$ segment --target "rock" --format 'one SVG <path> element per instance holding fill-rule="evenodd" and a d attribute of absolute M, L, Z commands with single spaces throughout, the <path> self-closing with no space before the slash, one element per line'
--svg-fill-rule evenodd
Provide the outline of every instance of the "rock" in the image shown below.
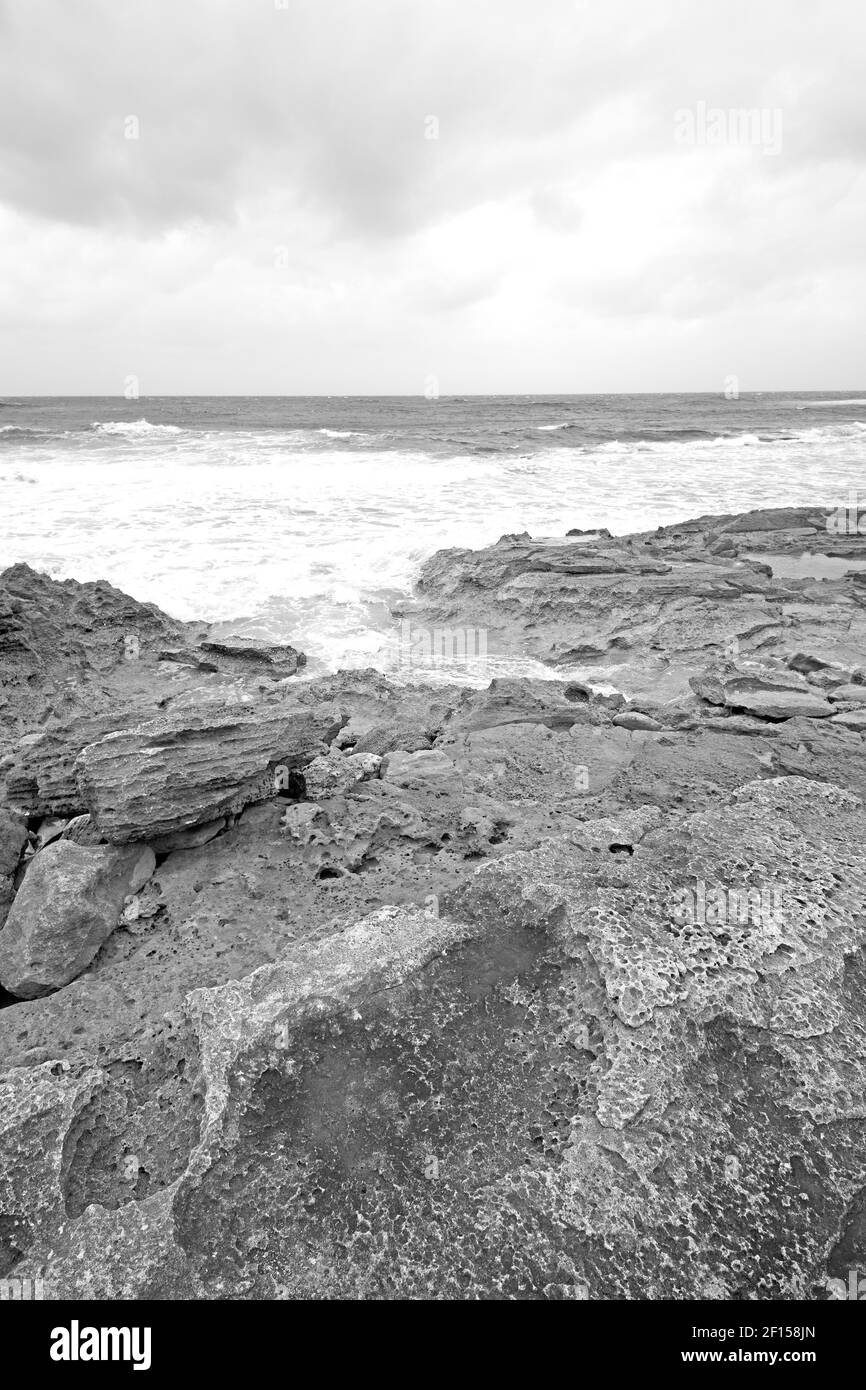
<path fill-rule="evenodd" d="M 158 867 L 141 887 L 131 875 L 115 929 L 79 977 L 48 995 L 0 1011 L 0 1189 L 0 1275 L 42 1273 L 57 1298 L 820 1298 L 827 1277 L 856 1265 L 866 1066 L 866 927 L 862 912 L 866 751 L 853 700 L 825 699 L 832 717 L 771 717 L 728 702 L 745 679 L 771 700 L 821 700 L 847 685 L 862 688 L 863 592 L 850 582 L 781 581 L 737 557 L 793 549 L 818 532 L 808 508 L 752 518 L 704 517 L 644 536 L 581 541 L 589 572 L 573 567 L 562 543 L 511 538 L 454 566 L 437 560 L 417 609 L 432 621 L 490 627 L 504 653 L 536 655 L 553 667 L 580 653 L 564 680 L 495 680 L 488 689 L 399 685 L 369 670 L 276 686 L 266 669 L 244 676 L 245 656 L 219 658 L 182 632 L 173 668 L 143 643 L 141 658 L 94 674 L 86 655 L 69 698 L 41 676 L 29 705 L 21 685 L 0 731 L 0 764 L 35 815 L 61 816 L 86 809 L 74 764 L 83 747 L 121 745 L 111 796 L 150 795 L 146 816 L 200 808 L 262 719 L 335 709 L 334 729 L 293 763 L 293 796 L 321 772 L 321 802 L 276 798 L 273 758 L 238 813 L 219 799 L 210 819 L 164 831 Z M 391 779 L 345 777 L 367 734 Z M 20 899 L 41 859 L 73 844 L 70 826 L 26 868 L 11 854 Z M 618 713 L 643 715 L 661 728 L 646 738 L 612 722 Z M 629 705 L 610 710 L 596 698 L 600 685 L 629 692 Z M 687 692 L 693 672 L 705 672 L 715 705 Z M 243 710 L 241 735 L 222 734 L 226 708 Z M 147 755 L 135 731 L 159 729 Z"/>
<path fill-rule="evenodd" d="M 93 824 L 88 814 L 84 814 L 67 821 L 61 838 L 83 845 L 90 846 L 103 843 L 103 836 Z"/>
<path fill-rule="evenodd" d="M 841 701 L 850 702 L 854 704 L 866 704 L 866 686 L 860 684 L 848 683 L 837 686 L 828 692 L 828 699 L 835 704 Z"/>
<path fill-rule="evenodd" d="M 0 877 L 13 874 L 18 864 L 27 836 L 26 822 L 23 817 L 14 814 L 0 806 Z"/>
<path fill-rule="evenodd" d="M 280 820 L 280 826 L 294 838 L 300 839 L 304 833 L 321 814 L 320 808 L 309 802 L 287 806 Z"/>
<path fill-rule="evenodd" d="M 822 582 L 772 577 L 771 566 L 742 561 L 740 552 L 801 552 L 807 536 L 813 549 L 823 513 L 817 508 L 784 508 L 736 517 L 707 517 L 638 536 L 547 543 L 516 536 L 480 551 L 442 550 L 424 564 L 411 609 L 413 620 L 427 627 L 468 625 L 486 630 L 489 653 L 522 651 L 551 665 L 573 669 L 584 681 L 608 683 L 665 704 L 687 694 L 687 673 L 719 659 L 735 639 L 741 655 L 788 659 L 792 632 L 815 661 L 850 669 L 866 645 L 866 614 L 852 597 L 853 581 Z M 866 539 L 856 537 L 853 552 L 866 556 Z"/>
<path fill-rule="evenodd" d="M 25 820 L 0 806 L 0 930 L 4 924 L 14 897 L 13 876 L 18 866 L 21 855 L 27 841 L 27 829 Z"/>
<path fill-rule="evenodd" d="M 689 678 L 691 687 L 701 698 L 714 705 L 721 705 L 765 719 L 782 720 L 799 715 L 814 718 L 829 717 L 833 712 L 833 706 L 818 694 L 803 677 L 792 671 L 753 675 L 730 668 L 722 671 Z"/>
<path fill-rule="evenodd" d="M 118 726 L 131 725 L 150 716 L 151 712 L 146 705 L 135 709 L 117 709 L 105 714 L 74 717 L 61 727 L 50 728 L 41 733 L 26 736 L 18 742 L 15 760 L 7 781 L 8 793 L 11 801 L 33 815 L 78 819 L 86 812 L 75 770 L 75 763 L 83 747 L 116 731 Z"/>
<path fill-rule="evenodd" d="M 161 855 L 200 847 L 216 837 L 225 828 L 226 818 L 221 817 L 186 830 L 177 831 L 166 835 L 151 837 L 150 844 L 155 854 Z"/>
<path fill-rule="evenodd" d="M 348 791 L 358 783 L 377 775 L 382 759 L 373 753 L 359 753 L 344 755 L 332 750 L 327 756 L 320 756 L 312 760 L 304 770 L 304 780 L 306 795 L 310 800 L 322 800 Z"/>
<path fill-rule="evenodd" d="M 615 726 L 625 728 L 632 731 L 658 732 L 662 730 L 663 725 L 655 719 L 643 712 L 627 710 L 615 715 L 612 722 Z"/>
<path fill-rule="evenodd" d="M 381 778 L 400 787 L 429 787 L 446 789 L 457 781 L 458 774 L 454 762 L 438 749 L 411 753 L 399 752 L 390 753 L 381 762 Z"/>
<path fill-rule="evenodd" d="M 845 712 L 833 714 L 829 722 L 861 733 L 866 733 L 866 708 L 857 708 Z"/>
<path fill-rule="evenodd" d="M 36 855 L 17 894 L 0 937 L 0 982 L 6 990 L 22 999 L 35 999 L 74 980 L 88 965 L 116 927 L 126 895 L 135 894 L 151 875 L 156 864 L 152 849 L 138 845 L 122 851 L 106 847 L 85 847 L 57 839 Z"/>
<path fill-rule="evenodd" d="M 726 695 L 724 679 L 717 673 L 709 672 L 704 674 L 690 677 L 689 684 L 692 690 L 703 700 L 715 706 L 724 706 L 726 702 Z"/>
<path fill-rule="evenodd" d="M 577 723 L 590 722 L 591 689 L 581 681 L 551 681 L 522 678 L 495 678 L 486 689 L 473 692 L 463 705 L 444 726 L 449 736 L 459 731 L 501 728 L 511 724 L 542 725 L 549 729 L 567 730 Z"/>
<path fill-rule="evenodd" d="M 390 752 L 399 750 L 410 752 L 429 749 L 432 743 L 432 735 L 425 729 L 413 723 L 392 722 L 376 725 L 358 738 L 354 745 L 354 753 L 382 756 Z"/>
<path fill-rule="evenodd" d="M 568 1297 L 661 1299 L 819 1296 L 866 1176 L 860 1135 L 866 1063 L 852 1042 L 862 1031 L 862 805 L 847 793 L 803 778 L 751 783 L 712 810 L 670 820 L 658 811 L 598 821 L 482 868 L 428 908 L 383 908 L 320 942 L 303 942 L 243 979 L 191 990 L 175 1023 L 168 1066 L 146 1076 L 145 1104 L 128 1110 L 98 1072 L 60 1078 L 34 1069 L 34 1104 L 51 1112 L 53 1166 L 34 1150 L 35 1167 L 5 1163 L 16 1211 L 35 1212 L 16 1274 L 42 1268 L 58 1295 L 125 1296 L 343 1298 Z M 179 1051 L 203 1094 L 185 1129 L 171 1129 L 173 1162 L 155 1190 L 124 1191 L 119 1152 L 158 1154 L 160 1128 L 186 1118 L 182 1092 L 159 1105 Z M 700 879 L 723 896 L 750 886 L 757 904 L 748 919 L 680 921 L 682 900 Z M 28 1109 L 15 1091 L 6 1153 L 27 1129 Z M 436 1201 L 437 1241 L 453 1258 L 430 1258 L 430 1192 Z M 90 1120 L 104 1139 L 97 1152 L 74 1141 Z M 72 1156 L 73 1185 L 55 1163 L 60 1151 Z M 760 858 L 744 863 L 743 844 L 754 845 Z M 365 1221 L 382 1239 L 359 1240 Z M 298 1198 L 285 1201 L 286 1170 Z"/>
<path fill-rule="evenodd" d="M 627 702 L 625 695 L 614 687 L 602 685 L 591 688 L 592 700 L 612 711 L 622 710 Z"/>
<path fill-rule="evenodd" d="M 217 669 L 231 669 L 239 665 L 243 670 L 260 670 L 280 679 L 293 674 L 306 664 L 306 656 L 292 646 L 263 643 L 255 639 L 242 636 L 230 636 L 220 640 L 208 639 L 199 644 L 199 651 L 214 660 Z"/>
<path fill-rule="evenodd" d="M 106 672 L 130 659 L 139 660 L 167 640 L 185 639 L 203 630 L 202 625 L 183 624 L 170 619 L 152 604 L 141 604 L 104 581 L 83 584 L 73 580 L 57 582 L 21 563 L 0 573 L 0 666 L 7 681 L 26 684 L 32 698 L 33 686 L 56 677 L 61 680 L 90 671 Z"/>
<path fill-rule="evenodd" d="M 280 704 L 236 705 L 193 711 L 182 710 L 108 736 L 84 748 L 76 764 L 78 783 L 94 824 L 110 843 L 121 844 L 175 833 L 237 813 L 246 804 L 273 796 L 273 774 L 268 770 L 277 764 L 295 769 L 308 763 L 331 741 L 344 719 L 332 705 L 311 709 Z"/>
<path fill-rule="evenodd" d="M 832 706 L 827 701 L 805 692 L 779 686 L 770 681 L 746 678 L 725 683 L 726 704 L 735 709 L 742 709 L 759 717 L 769 719 L 787 719 L 798 715 L 813 718 L 824 718 L 832 714 Z"/>
<path fill-rule="evenodd" d="M 813 683 L 821 685 L 839 684 L 850 678 L 850 673 L 843 668 L 833 664 L 811 653 L 799 651 L 788 655 L 787 664 L 791 669 L 804 675 Z"/>
<path fill-rule="evenodd" d="M 41 822 L 36 835 L 36 848 L 41 850 L 64 834 L 67 822 L 61 819 L 47 818 Z"/>
<path fill-rule="evenodd" d="M 4 877 L 0 877 L 0 928 L 1 930 L 7 918 L 9 909 L 14 899 L 14 890 L 11 880 Z"/>

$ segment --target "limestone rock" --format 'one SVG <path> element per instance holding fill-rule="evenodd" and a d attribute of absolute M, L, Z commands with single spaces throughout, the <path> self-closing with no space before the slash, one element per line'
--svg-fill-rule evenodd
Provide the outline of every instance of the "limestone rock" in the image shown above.
<path fill-rule="evenodd" d="M 344 793 L 360 782 L 377 775 L 382 759 L 373 753 L 358 753 L 343 755 L 333 749 L 328 755 L 315 758 L 304 768 L 304 780 L 307 797 L 311 800 L 322 800 L 334 795 Z"/>
<path fill-rule="evenodd" d="M 224 829 L 226 822 L 224 816 L 215 820 L 199 825 L 187 830 L 180 830 L 170 834 L 151 837 L 150 844 L 155 854 L 161 855 L 200 847 L 210 841 Z"/>
<path fill-rule="evenodd" d="M 26 823 L 23 817 L 14 814 L 0 806 L 0 877 L 12 874 L 16 868 L 27 837 Z"/>
<path fill-rule="evenodd" d="M 866 705 L 866 685 L 851 683 L 847 683 L 836 686 L 828 692 L 828 697 L 831 702 L 836 703 L 842 701 L 858 704 Z"/>
<path fill-rule="evenodd" d="M 18 865 L 21 854 L 27 840 L 26 820 L 0 807 L 0 928 L 2 928 L 14 897 L 13 876 Z"/>
<path fill-rule="evenodd" d="M 764 719 L 781 720 L 799 716 L 825 718 L 833 714 L 833 706 L 824 698 L 800 675 L 793 671 L 754 674 L 729 668 L 726 670 L 689 678 L 691 687 L 703 699 L 714 705 L 720 705 Z"/>
<path fill-rule="evenodd" d="M 862 733 L 866 733 L 866 708 L 857 708 L 841 713 L 835 713 L 829 722 Z"/>
<path fill-rule="evenodd" d="M 76 978 L 89 964 L 117 925 L 126 896 L 136 892 L 149 878 L 156 864 L 152 849 L 138 845 L 122 851 L 107 847 L 83 847 L 70 841 L 56 840 L 35 856 L 19 890 L 0 937 L 0 984 L 18 998 L 31 999 L 47 994 Z"/>
<path fill-rule="evenodd" d="M 822 1298 L 828 1276 L 863 1264 L 866 971 L 863 858 L 866 751 L 855 701 L 831 696 L 862 679 L 866 608 L 854 582 L 781 580 L 741 557 L 820 548 L 821 509 L 795 508 L 743 517 L 704 517 L 634 538 L 594 537 L 571 547 L 516 536 L 451 564 L 435 557 L 417 611 L 426 621 L 489 626 L 490 652 L 525 653 L 566 669 L 563 680 L 495 680 L 487 690 L 401 685 L 368 670 L 275 686 L 266 667 L 244 678 L 245 657 L 205 652 L 188 631 L 173 642 L 184 661 L 170 668 L 144 641 L 140 660 L 93 675 L 86 647 L 73 698 L 56 689 L 25 718 L 23 698 L 0 728 L 0 772 L 30 792 L 20 808 L 58 817 L 86 809 L 73 765 L 82 747 L 118 741 L 123 753 L 113 774 L 127 801 L 149 789 L 148 815 L 217 803 L 210 819 L 166 831 L 152 878 L 123 899 L 121 922 L 82 974 L 53 994 L 0 1008 L 0 1173 L 0 1275 L 42 1273 L 58 1298 Z M 341 754 L 326 735 L 294 764 L 294 796 L 322 770 L 321 802 L 277 799 L 273 760 L 257 763 L 240 792 L 212 787 L 258 722 L 290 711 L 316 718 L 325 704 L 339 712 Z M 392 780 L 342 778 L 368 735 Z M 759 697 L 825 703 L 832 717 L 767 717 Z M 643 715 L 662 727 L 646 738 L 612 722 L 618 711 Z M 715 705 L 687 691 L 692 673 L 709 672 Z M 600 686 L 629 692 L 628 711 L 604 708 Z M 71 841 L 71 826 L 25 870 L 22 894 L 41 860 Z M 244 708 L 240 736 L 221 732 L 226 706 Z M 756 707 L 729 702 L 729 683 L 746 680 Z"/>
<path fill-rule="evenodd" d="M 411 752 L 429 749 L 432 743 L 432 736 L 426 729 L 414 723 L 396 721 L 376 725 L 361 736 L 354 745 L 354 753 L 381 756 L 396 750 Z"/>
<path fill-rule="evenodd" d="M 79 844 L 91 846 L 103 843 L 103 838 L 92 822 L 89 814 L 83 814 L 72 819 L 67 822 L 63 831 L 62 838 Z"/>
<path fill-rule="evenodd" d="M 658 732 L 662 730 L 663 726 L 660 722 L 645 713 L 634 710 L 626 710 L 615 714 L 612 722 L 615 726 L 625 728 L 631 731 Z"/>
<path fill-rule="evenodd" d="M 455 763 L 441 751 L 431 750 L 412 753 L 394 752 L 383 759 L 381 767 L 381 779 L 400 787 L 432 786 L 445 789 L 454 784 L 458 776 Z"/>
<path fill-rule="evenodd" d="M 110 843 L 120 844 L 171 834 L 236 813 L 245 805 L 273 795 L 273 776 L 269 770 L 275 766 L 301 767 L 313 759 L 334 736 L 344 720 L 337 708 L 325 705 L 315 709 L 278 704 L 215 706 L 198 711 L 180 710 L 106 737 L 84 748 L 75 766 L 80 787 L 94 823 Z"/>
<path fill-rule="evenodd" d="M 306 656 L 290 645 L 268 644 L 243 636 L 228 636 L 219 640 L 212 637 L 200 643 L 198 650 L 216 663 L 217 668 L 230 669 L 235 666 L 240 666 L 245 670 L 260 670 L 278 680 L 293 674 L 306 664 Z"/>
<path fill-rule="evenodd" d="M 83 583 L 73 580 L 57 582 L 23 564 L 18 564 L 0 574 L 0 668 L 7 680 L 30 683 L 92 670 L 105 672 L 120 664 L 134 651 L 136 660 L 162 642 L 192 633 L 196 626 L 175 622 L 153 605 L 140 603 L 105 582 Z"/>

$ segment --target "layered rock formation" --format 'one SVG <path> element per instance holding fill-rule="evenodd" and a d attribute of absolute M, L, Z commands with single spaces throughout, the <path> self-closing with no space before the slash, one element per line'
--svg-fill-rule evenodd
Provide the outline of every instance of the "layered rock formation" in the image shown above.
<path fill-rule="evenodd" d="M 787 509 L 698 521 L 626 539 L 584 532 L 553 543 L 512 536 L 481 552 L 441 552 L 424 567 L 410 624 L 484 628 L 492 654 L 534 655 L 552 666 L 552 680 L 494 679 L 485 689 L 401 684 L 370 670 L 299 682 L 302 654 L 210 635 L 98 585 L 56 584 L 19 566 L 0 577 L 0 700 L 4 717 L 0 827 L 0 1010 L 0 1274 L 41 1275 L 51 1296 L 152 1298 L 819 1298 L 865 1256 L 866 1147 L 866 588 L 859 579 L 773 578 L 773 557 L 810 551 L 866 559 L 866 538 L 830 534 L 822 511 Z"/>

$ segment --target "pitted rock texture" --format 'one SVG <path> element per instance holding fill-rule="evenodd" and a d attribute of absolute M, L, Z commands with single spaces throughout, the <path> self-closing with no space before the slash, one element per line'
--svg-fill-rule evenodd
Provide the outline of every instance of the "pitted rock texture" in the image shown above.
<path fill-rule="evenodd" d="M 750 555 L 812 552 L 866 558 L 866 536 L 837 536 L 826 530 L 831 508 L 782 508 L 727 517 L 709 516 L 635 536 L 534 540 L 528 536 L 508 536 L 482 550 L 443 550 L 423 565 L 415 599 L 398 611 L 419 631 L 470 625 L 485 630 L 491 656 L 521 650 L 559 668 L 567 668 L 586 681 L 609 682 L 630 696 L 648 696 L 663 702 L 688 696 L 688 678 L 734 650 L 745 660 L 787 659 L 792 639 L 815 660 L 856 668 L 866 652 L 866 595 L 855 573 L 833 582 L 772 577 L 772 566 L 746 558 Z"/>
<path fill-rule="evenodd" d="M 0 574 L 0 667 L 5 681 L 26 683 L 30 686 L 55 677 L 61 680 L 90 671 L 105 672 L 129 659 L 134 651 L 135 658 L 165 642 L 204 632 L 204 625 L 187 625 L 173 621 L 152 604 L 141 604 L 104 581 L 82 584 L 72 580 L 57 582 L 21 563 Z"/>
<path fill-rule="evenodd" d="M 826 1298 L 827 1279 L 866 1265 L 866 955 L 863 858 L 866 745 L 859 718 L 866 634 L 863 584 L 772 578 L 772 556 L 809 550 L 859 556 L 863 538 L 822 536 L 826 514 L 810 508 L 701 519 L 640 537 L 509 538 L 483 552 L 433 557 L 410 620 L 488 626 L 490 642 L 564 667 L 563 680 L 494 679 L 488 688 L 414 684 L 367 670 L 285 680 L 253 656 L 204 651 L 205 625 L 155 632 L 132 661 L 109 615 L 103 652 L 82 637 L 74 681 L 49 664 L 11 682 L 1 664 L 0 792 L 10 816 L 0 893 L 15 902 L 42 856 L 121 833 L 148 834 L 158 862 L 81 976 L 47 996 L 15 1003 L 0 991 L 0 1273 L 43 1278 L 53 1298 Z M 252 729 L 285 718 L 326 721 L 316 748 L 255 763 Z M 90 816 L 80 771 L 93 747 L 107 805 Z M 46 598 L 75 631 L 79 589 L 45 582 Z M 728 703 L 726 684 L 777 700 L 797 704 Z M 112 771 L 106 751 L 115 737 L 124 754 Z"/>
<path fill-rule="evenodd" d="M 176 1154 L 155 1185 L 136 1190 L 130 1156 L 108 1139 L 94 1147 L 87 1183 L 98 1207 L 63 1189 L 64 1220 L 23 1231 L 18 1272 L 41 1270 L 62 1294 L 223 1297 L 791 1298 L 824 1296 L 830 1252 L 851 1236 L 850 1211 L 866 1181 L 866 932 L 863 804 L 843 790 L 797 777 L 748 783 L 717 809 L 672 820 L 655 808 L 588 824 L 578 838 L 559 837 L 480 869 L 433 909 L 384 910 L 317 944 L 299 947 L 240 981 L 191 993 L 172 1030 L 171 1075 L 181 1070 L 198 1101 L 196 1135 L 143 1130 L 137 1144 Z M 759 891 L 751 920 L 681 922 L 677 897 L 696 881 Z M 78 1106 L 69 1132 L 88 1132 L 89 1099 Z M 760 889 L 778 893 L 762 918 Z"/>

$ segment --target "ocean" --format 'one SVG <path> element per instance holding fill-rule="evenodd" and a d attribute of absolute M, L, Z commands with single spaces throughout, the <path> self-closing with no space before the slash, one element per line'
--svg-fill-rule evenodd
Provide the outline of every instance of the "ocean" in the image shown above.
<path fill-rule="evenodd" d="M 152 601 L 176 618 L 220 621 L 222 629 L 294 644 L 307 653 L 310 674 L 343 666 L 373 665 L 388 671 L 396 661 L 391 604 L 409 593 L 423 559 L 444 546 L 484 547 L 508 531 L 555 537 L 574 527 L 635 531 L 708 513 L 808 502 L 835 506 L 866 485 L 866 391 L 721 395 L 661 395 L 330 398 L 18 398 L 0 400 L 0 570 L 21 560 L 55 578 L 106 579 L 141 601 Z"/>

